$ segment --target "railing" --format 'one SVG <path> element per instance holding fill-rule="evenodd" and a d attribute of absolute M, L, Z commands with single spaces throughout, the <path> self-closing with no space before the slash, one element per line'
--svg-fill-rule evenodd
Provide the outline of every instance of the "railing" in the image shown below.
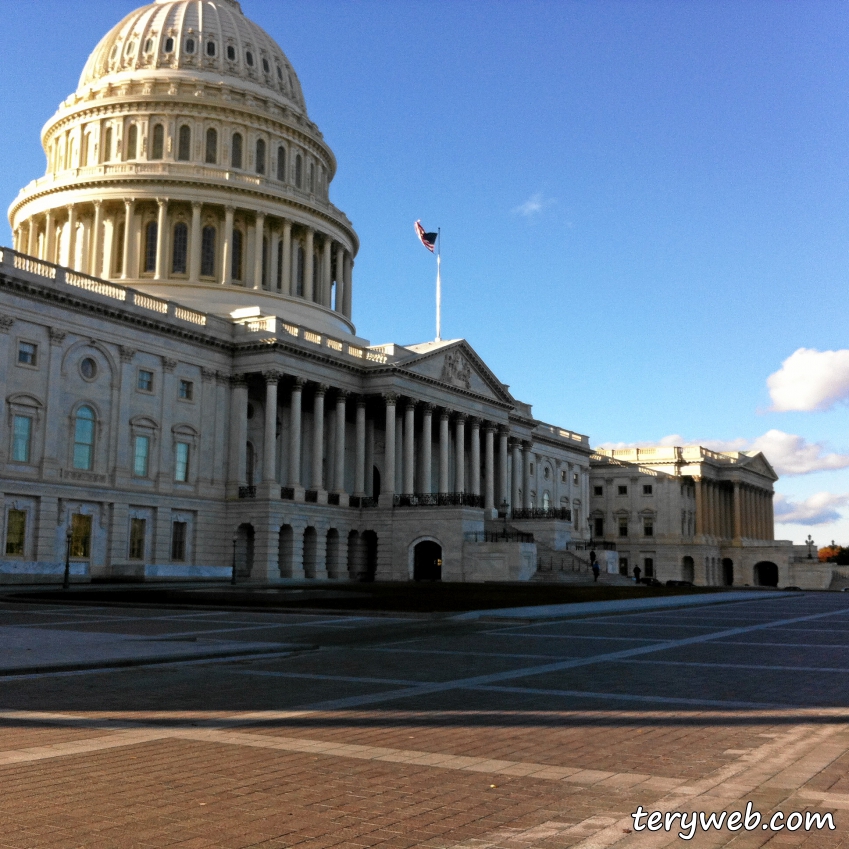
<path fill-rule="evenodd" d="M 600 540 L 592 540 L 590 541 L 571 541 L 566 544 L 566 548 L 577 551 L 589 551 L 594 550 L 617 551 L 617 543 Z"/>
<path fill-rule="evenodd" d="M 168 311 L 168 302 L 164 300 L 144 294 L 136 293 L 133 302 L 139 307 L 165 315 Z"/>
<path fill-rule="evenodd" d="M 238 491 L 238 495 L 239 499 L 252 499 L 256 497 L 257 490 L 256 486 L 240 486 Z"/>
<path fill-rule="evenodd" d="M 571 509 L 565 508 L 544 509 L 540 508 L 529 508 L 525 509 L 513 509 L 512 515 L 513 520 L 558 520 L 571 522 L 572 518 L 572 514 Z"/>
<path fill-rule="evenodd" d="M 483 496 L 469 493 L 415 493 L 396 495 L 394 499 L 395 506 L 406 507 L 431 506 L 462 506 L 483 508 L 484 504 Z"/>
<path fill-rule="evenodd" d="M 305 495 L 305 502 L 310 503 L 318 503 L 318 490 L 306 490 Z"/>
<path fill-rule="evenodd" d="M 542 555 L 538 556 L 537 570 L 543 573 L 566 572 L 581 574 L 589 574 L 592 570 L 591 562 L 566 551 L 564 552 L 554 552 L 547 555 Z"/>
<path fill-rule="evenodd" d="M 361 509 L 369 509 L 377 507 L 377 500 L 368 496 L 350 496 L 349 503 L 350 507 Z"/>
<path fill-rule="evenodd" d="M 466 534 L 465 538 L 467 541 L 478 542 L 496 543 L 501 542 L 524 543 L 534 543 L 534 538 L 533 534 L 512 530 L 505 530 L 501 531 L 494 531 L 474 532 Z"/>
<path fill-rule="evenodd" d="M 281 487 L 281 499 L 288 500 L 294 500 L 295 494 L 293 487 Z"/>

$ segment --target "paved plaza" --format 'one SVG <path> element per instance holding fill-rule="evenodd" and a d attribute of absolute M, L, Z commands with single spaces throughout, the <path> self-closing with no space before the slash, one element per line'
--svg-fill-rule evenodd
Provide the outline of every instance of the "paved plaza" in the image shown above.
<path fill-rule="evenodd" d="M 546 616 L 383 616 L 8 603 L 0 605 L 0 634 L 7 649 L 0 658 L 0 848 L 128 847 L 358 847 L 468 849 L 529 849 L 679 846 L 849 847 L 849 593 L 752 593 L 713 603 L 634 610 L 546 612 Z M 747 801 L 767 818 L 774 812 L 832 812 L 836 830 L 698 832 L 688 843 L 673 831 L 634 831 L 633 811 L 744 811 Z"/>

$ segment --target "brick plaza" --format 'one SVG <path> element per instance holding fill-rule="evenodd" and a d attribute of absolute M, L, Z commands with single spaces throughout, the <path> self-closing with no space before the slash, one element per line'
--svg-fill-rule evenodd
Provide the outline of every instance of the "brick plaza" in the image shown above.
<path fill-rule="evenodd" d="M 13 604 L 0 607 L 0 634 L 7 647 L 0 684 L 0 848 L 119 847 L 386 847 L 537 849 L 666 846 L 849 847 L 849 597 L 825 593 L 763 594 L 729 603 L 529 621 L 489 614 L 479 619 Z M 749 800 L 758 811 L 832 811 L 838 829 L 819 832 L 711 832 L 685 843 L 674 833 L 634 833 L 630 814 L 640 805 L 647 810 L 741 810 Z"/>

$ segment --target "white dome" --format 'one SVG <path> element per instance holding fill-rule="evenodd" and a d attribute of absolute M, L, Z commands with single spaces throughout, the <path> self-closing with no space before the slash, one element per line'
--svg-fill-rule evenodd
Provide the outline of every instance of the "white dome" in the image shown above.
<path fill-rule="evenodd" d="M 272 98 L 281 105 L 306 115 L 306 107 L 299 81 L 289 61 L 275 41 L 260 27 L 245 17 L 237 0 L 157 0 L 130 13 L 104 37 L 90 56 L 80 78 L 78 92 L 102 83 L 120 83 L 128 79 L 185 76 L 190 79 L 223 82 Z"/>

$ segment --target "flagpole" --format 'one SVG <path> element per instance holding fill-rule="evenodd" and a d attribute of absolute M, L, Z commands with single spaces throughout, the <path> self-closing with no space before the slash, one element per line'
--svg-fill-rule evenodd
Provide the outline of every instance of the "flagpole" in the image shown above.
<path fill-rule="evenodd" d="M 437 243 L 437 270 L 436 293 L 436 342 L 441 341 L 441 228 L 438 228 Z"/>

